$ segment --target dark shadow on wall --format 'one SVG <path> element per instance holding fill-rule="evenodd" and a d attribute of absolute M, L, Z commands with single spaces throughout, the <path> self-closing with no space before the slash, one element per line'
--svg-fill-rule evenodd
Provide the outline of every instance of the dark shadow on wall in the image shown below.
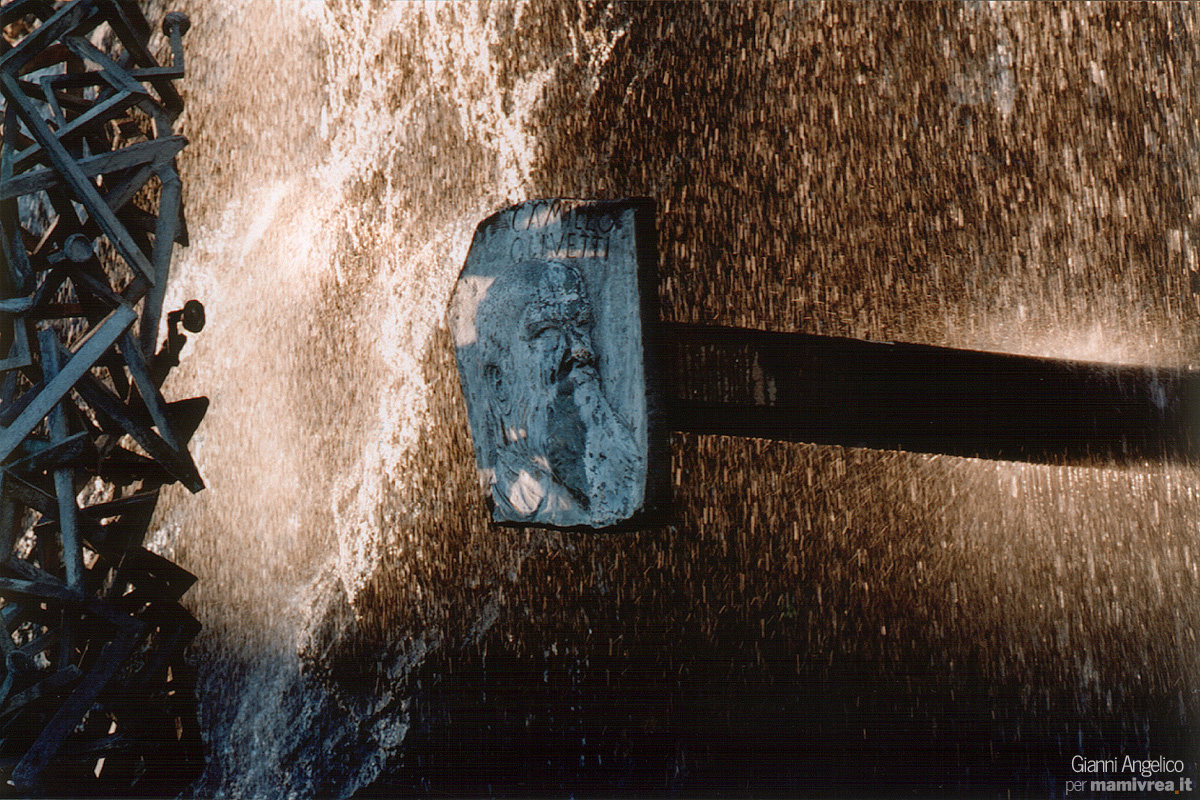
<path fill-rule="evenodd" d="M 874 662 L 840 654 L 831 657 L 777 637 L 763 642 L 738 613 L 697 612 L 684 622 L 679 607 L 626 603 L 622 613 L 598 598 L 551 611 L 515 610 L 474 647 L 440 652 L 411 677 L 411 727 L 400 755 L 379 781 L 355 796 L 561 796 L 1062 797 L 1076 752 L 1092 758 L 1122 753 L 1192 753 L 1197 742 L 1180 719 L 1185 717 L 1172 694 L 1136 698 L 1137 713 L 1105 710 L 1100 699 L 1057 687 L 1036 693 L 1021 679 L 988 681 L 986 664 L 963 664 L 949 677 L 935 658 L 894 674 Z M 519 637 L 552 643 L 541 653 L 513 644 Z"/>
<path fill-rule="evenodd" d="M 1185 758 L 1196 749 L 1197 696 L 1179 682 L 1195 672 L 1189 635 L 1196 610 L 1154 590 L 1151 560 L 1172 571 L 1165 582 L 1190 586 L 1187 569 L 1171 559 L 1186 539 L 1188 506 L 1152 522 L 1124 525 L 1122 542 L 1109 538 L 1110 515 L 1133 519 L 1168 490 L 1138 471 L 1083 470 L 681 435 L 672 444 L 682 526 L 609 536 L 475 529 L 485 514 L 470 469 L 449 469 L 460 485 L 429 482 L 427 501 L 446 514 L 457 497 L 466 504 L 440 528 L 430 561 L 455 564 L 458 572 L 421 573 L 423 603 L 413 597 L 411 556 L 398 549 L 357 605 L 358 621 L 335 624 L 314 663 L 348 705 L 369 686 L 404 698 L 389 709 L 408 725 L 403 744 L 361 796 L 708 795 L 1061 797 L 1075 755 Z M 426 435 L 448 437 L 470 467 L 453 373 L 449 338 L 440 337 L 428 361 L 438 423 Z M 1117 502 L 1111 494 L 1148 483 L 1144 496 Z M 430 643 L 421 659 L 408 658 L 416 640 Z M 360 758 L 374 746 L 364 737 Z"/>

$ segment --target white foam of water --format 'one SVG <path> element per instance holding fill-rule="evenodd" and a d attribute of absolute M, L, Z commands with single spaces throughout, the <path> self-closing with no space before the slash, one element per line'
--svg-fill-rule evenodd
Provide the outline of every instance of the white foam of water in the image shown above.
<path fill-rule="evenodd" d="M 316 772 L 286 762 L 328 746 L 339 736 L 330 728 L 319 745 L 304 745 L 305 718 L 331 701 L 303 672 L 299 653 L 312 645 L 324 620 L 359 593 L 378 567 L 387 531 L 382 509 L 393 519 L 415 512 L 391 486 L 411 485 L 403 467 L 428 419 L 428 391 L 421 363 L 439 326 L 476 223 L 500 206 L 526 198 L 536 151 L 531 121 L 562 58 L 515 81 L 506 104 L 501 87 L 500 17 L 472 5 L 388 3 L 376 5 L 332 1 L 289 6 L 290 15 L 263 14 L 254 4 L 243 3 L 244 18 L 282 27 L 255 44 L 284 49 L 313 35 L 322 36 L 323 64 L 299 61 L 292 68 L 323 70 L 324 108 L 312 127 L 324 143 L 312 153 L 273 153 L 270 135 L 235 144 L 255 148 L 253 160 L 291 165 L 260 180 L 235 180 L 232 196 L 206 196 L 203 176 L 186 176 L 191 196 L 208 202 L 189 218 L 192 245 L 177 252 L 167 309 L 198 296 L 209 310 L 207 329 L 188 344 L 174 394 L 208 393 L 213 404 L 193 450 L 210 489 L 202 497 L 165 503 L 153 544 L 165 548 L 207 537 L 190 548 L 203 582 L 192 592 L 208 604 L 209 619 L 228 617 L 229 636 L 245 636 L 251 674 L 240 687 L 214 684 L 208 703 L 227 704 L 204 789 L 218 795 L 311 794 Z M 490 184 L 450 213 L 413 206 L 413 194 L 381 166 L 413 142 L 443 141 L 423 134 L 429 101 L 447 96 L 465 143 L 492 154 Z M 361 366 L 356 404 L 370 404 L 364 428 L 339 430 L 340 386 L 312 388 L 313 397 L 297 400 L 289 381 L 302 357 L 304 312 L 319 305 L 324 291 L 354 299 L 352 326 L 369 351 L 332 354 Z M 372 778 L 404 736 L 403 715 L 369 723 L 377 752 L 341 790 L 348 794 Z M 333 477 L 313 454 L 320 437 L 342 435 L 352 458 Z M 293 415 L 296 401 L 329 405 L 329 429 L 312 433 Z M 355 192 L 382 174 L 371 219 L 365 219 Z M 408 67 L 427 77 L 424 84 L 398 95 L 395 75 Z M 397 64 L 395 38 L 411 40 L 424 31 L 405 56 L 418 63 Z M 270 102 L 287 103 L 288 86 L 266 86 Z M 362 720 L 352 716 L 337 723 L 347 737 L 375 711 Z M 314 529 L 313 519 L 332 519 L 333 532 Z M 373 261 L 365 286 L 360 259 Z M 525 4 L 515 5 L 512 17 L 519 26 Z M 254 636 L 240 632 L 252 622 L 262 630 Z M 381 695 L 371 707 L 377 710 L 391 701 Z M 296 710 L 297 694 L 310 697 Z"/>
<path fill-rule="evenodd" d="M 469 141 L 495 152 L 498 166 L 492 191 L 439 228 L 418 247 L 406 246 L 416 238 L 414 229 L 429 222 L 405 204 L 404 193 L 389 180 L 376 199 L 382 208 L 382 225 L 366 231 L 349 218 L 345 229 L 365 239 L 363 246 L 382 257 L 375 285 L 374 314 L 362 324 L 377 331 L 378 353 L 384 374 L 378 395 L 374 427 L 356 467 L 338 478 L 333 499 L 339 549 L 332 567 L 351 599 L 362 588 L 378 563 L 381 543 L 380 507 L 387 482 L 405 483 L 400 467 L 426 421 L 427 393 L 420 362 L 434 332 L 442 323 L 449 294 L 463 262 L 475 223 L 497 206 L 525 197 L 536 149 L 528 121 L 555 69 L 549 66 L 518 81 L 509 111 L 505 110 L 494 44 L 499 36 L 497 17 L 460 5 L 388 4 L 380 14 L 310 5 L 305 9 L 322 29 L 332 29 L 335 17 L 346 33 L 331 44 L 326 65 L 332 86 L 346 86 L 354 75 L 360 88 L 356 97 L 332 92 L 326 119 L 353 121 L 337 125 L 330 142 L 333 157 L 319 170 L 318 179 L 328 192 L 341 190 L 399 149 L 420 119 L 422 95 L 416 95 L 394 111 L 388 111 L 393 88 L 388 70 L 374 69 L 392 32 L 427 26 L 437 33 L 423 37 L 420 55 L 428 68 L 432 90 L 455 98 L 459 129 Z M 402 499 L 394 514 L 408 514 Z M 519 21 L 524 4 L 514 9 Z"/>

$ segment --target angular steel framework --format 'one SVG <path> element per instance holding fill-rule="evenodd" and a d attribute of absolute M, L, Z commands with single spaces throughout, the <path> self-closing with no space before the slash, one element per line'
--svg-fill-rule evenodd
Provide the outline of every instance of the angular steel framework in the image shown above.
<path fill-rule="evenodd" d="M 152 53 L 152 30 L 133 0 L 16 0 L 0 7 L 0 91 L 4 101 L 0 180 L 0 533 L 6 539 L 0 569 L 0 773 L 19 794 L 163 794 L 195 774 L 202 762 L 192 688 L 182 653 L 201 626 L 178 602 L 195 577 L 143 546 L 161 487 L 178 481 L 194 493 L 204 486 L 186 446 L 208 405 L 204 397 L 168 403 L 159 389 L 186 339 L 179 326 L 199 331 L 204 309 L 196 302 L 168 316 L 167 344 L 155 352 L 173 245 L 186 243 L 176 156 L 186 142 L 171 129 L 184 105 L 173 83 L 184 74 L 182 38 L 190 23 L 180 14 L 168 14 L 162 25 L 173 63 L 161 65 Z"/>

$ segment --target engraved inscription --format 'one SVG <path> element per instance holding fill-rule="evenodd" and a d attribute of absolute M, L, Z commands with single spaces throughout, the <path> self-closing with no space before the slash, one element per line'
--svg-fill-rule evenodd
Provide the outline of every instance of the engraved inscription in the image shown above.
<path fill-rule="evenodd" d="M 608 258 L 609 244 L 607 237 L 572 231 L 561 231 L 543 232 L 528 236 L 515 237 L 512 241 L 509 253 L 511 260 L 521 260 L 535 258 L 545 259 Z"/>
<path fill-rule="evenodd" d="M 511 217 L 511 230 L 514 235 L 508 252 L 512 260 L 535 259 L 551 259 L 608 258 L 610 244 L 609 235 L 615 224 L 612 215 L 605 213 L 588 213 L 577 210 L 559 201 L 535 201 L 522 205 Z"/>

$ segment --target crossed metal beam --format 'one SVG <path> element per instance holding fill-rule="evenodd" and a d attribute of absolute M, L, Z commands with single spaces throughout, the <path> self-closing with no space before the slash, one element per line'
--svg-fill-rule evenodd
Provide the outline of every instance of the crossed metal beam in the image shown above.
<path fill-rule="evenodd" d="M 159 64 L 151 50 L 151 29 L 133 0 L 15 0 L 0 6 L 0 96 L 3 100 L 0 152 L 0 540 L 0 626 L 0 774 L 20 793 L 90 794 L 161 782 L 165 793 L 202 764 L 184 651 L 200 626 L 178 601 L 196 579 L 143 545 L 161 486 L 178 481 L 194 493 L 205 486 L 186 447 L 208 404 L 205 397 L 169 403 L 159 390 L 187 337 L 178 329 L 200 330 L 204 312 L 197 302 L 168 316 L 168 341 L 158 350 L 158 336 L 173 247 L 187 242 L 176 157 L 187 141 L 172 130 L 184 104 L 173 82 L 184 75 L 182 38 L 190 25 L 185 15 L 168 13 L 161 26 L 170 46 L 171 64 Z"/>

